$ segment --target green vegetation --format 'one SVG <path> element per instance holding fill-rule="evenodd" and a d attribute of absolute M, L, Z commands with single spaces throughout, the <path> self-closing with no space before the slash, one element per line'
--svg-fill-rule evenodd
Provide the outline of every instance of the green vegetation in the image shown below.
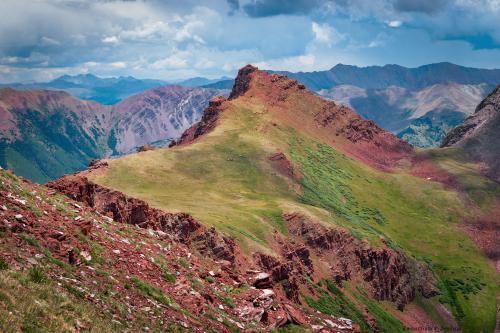
<path fill-rule="evenodd" d="M 320 283 L 326 285 L 326 290 L 316 285 L 316 290 L 320 293 L 320 297 L 316 300 L 311 297 L 306 297 L 307 304 L 313 308 L 323 313 L 340 317 L 350 318 L 361 327 L 362 332 L 371 332 L 373 331 L 363 314 L 355 304 L 332 282 L 328 280 L 325 280 Z M 377 327 L 380 332 L 394 333 L 399 332 L 410 332 L 405 326 L 390 314 L 377 302 L 368 297 L 364 291 L 358 289 L 358 292 L 353 292 L 349 290 L 353 297 L 367 308 L 370 314 L 375 318 Z"/>
<path fill-rule="evenodd" d="M 72 332 L 76 331 L 75 327 L 85 327 L 92 331 L 101 332 L 111 332 L 117 330 L 109 318 L 105 318 L 90 305 L 57 288 L 50 280 L 46 280 L 42 283 L 23 283 L 23 278 L 16 276 L 13 272 L 3 269 L 0 273 L 0 330 L 7 333 L 22 332 Z M 30 271 L 30 278 L 40 282 L 41 276 L 34 271 Z"/>
<path fill-rule="evenodd" d="M 165 305 L 169 306 L 174 304 L 174 302 L 167 296 L 166 296 L 162 290 L 158 288 L 153 286 L 146 282 L 134 276 L 131 280 L 136 286 L 145 296 L 150 297 L 164 305 Z"/>

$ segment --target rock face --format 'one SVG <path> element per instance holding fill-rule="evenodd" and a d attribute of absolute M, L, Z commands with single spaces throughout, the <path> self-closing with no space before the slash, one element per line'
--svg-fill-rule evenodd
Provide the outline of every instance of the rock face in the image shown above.
<path fill-rule="evenodd" d="M 442 147 L 458 147 L 463 149 L 470 158 L 484 164 L 485 174 L 500 183 L 500 90 L 500 84 L 478 105 L 474 114 L 469 117 L 460 125 L 450 131 L 443 141 Z"/>
<path fill-rule="evenodd" d="M 83 169 L 90 160 L 133 152 L 140 146 L 151 144 L 158 146 L 164 146 L 181 135 L 184 131 L 201 118 L 203 111 L 211 97 L 228 92 L 213 89 L 166 86 L 146 91 L 128 98 L 116 105 L 102 105 L 96 102 L 79 100 L 64 92 L 42 90 L 20 91 L 9 89 L 0 89 L 0 164 L 4 167 L 12 169 L 18 174 L 35 181 L 42 182 Z"/>
<path fill-rule="evenodd" d="M 328 263 L 331 268 L 331 275 L 335 282 L 340 285 L 344 281 L 355 279 L 362 279 L 370 285 L 372 293 L 377 299 L 392 301 L 401 309 L 413 299 L 417 290 L 421 291 L 427 298 L 439 294 L 434 285 L 434 280 L 430 272 L 407 259 L 403 254 L 386 246 L 379 249 L 375 249 L 357 240 L 345 230 L 328 228 L 307 218 L 299 213 L 285 214 L 284 218 L 287 228 L 297 241 L 301 242 Z M 418 269 L 419 275 L 414 274 Z"/>
<path fill-rule="evenodd" d="M 238 97 L 244 94 L 249 88 L 250 80 L 251 80 L 250 75 L 252 73 L 259 69 L 251 65 L 246 65 L 245 67 L 241 68 L 238 72 L 238 74 L 235 80 L 233 88 L 230 94 L 229 99 L 233 99 Z"/>
<path fill-rule="evenodd" d="M 233 240 L 218 233 L 213 229 L 207 229 L 190 215 L 183 213 L 168 213 L 152 208 L 145 201 L 129 197 L 120 192 L 107 189 L 89 181 L 86 177 L 69 175 L 46 185 L 76 200 L 84 203 L 118 222 L 161 231 L 165 233 L 174 240 L 188 244 L 195 243 L 198 250 L 217 259 L 227 260 L 234 264 L 238 250 Z"/>

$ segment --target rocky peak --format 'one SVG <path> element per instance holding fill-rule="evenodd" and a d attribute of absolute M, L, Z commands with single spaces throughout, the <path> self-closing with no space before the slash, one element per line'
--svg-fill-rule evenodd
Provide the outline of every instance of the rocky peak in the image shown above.
<path fill-rule="evenodd" d="M 229 97 L 230 100 L 242 95 L 248 90 L 251 77 L 251 74 L 258 70 L 258 68 L 249 64 L 239 70 L 233 88 Z"/>

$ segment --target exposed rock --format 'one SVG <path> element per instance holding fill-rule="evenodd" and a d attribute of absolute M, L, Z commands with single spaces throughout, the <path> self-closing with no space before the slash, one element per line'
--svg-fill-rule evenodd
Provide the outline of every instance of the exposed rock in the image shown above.
<path fill-rule="evenodd" d="M 144 144 L 146 145 L 142 145 L 137 148 L 137 152 L 142 152 L 154 150 L 156 149 L 155 147 L 149 144 Z"/>
<path fill-rule="evenodd" d="M 333 279 L 338 284 L 357 277 L 361 278 L 372 287 L 371 291 L 374 297 L 380 300 L 388 300 L 394 302 L 401 309 L 413 299 L 418 288 L 425 296 L 430 297 L 438 294 L 432 275 L 422 266 L 418 266 L 418 275 L 415 271 L 416 264 L 411 262 L 401 252 L 387 248 L 373 248 L 357 240 L 346 231 L 338 229 L 328 228 L 299 214 L 285 214 L 284 217 L 286 225 L 291 235 L 298 237 L 309 247 L 321 255 L 322 259 L 330 264 Z"/>
<path fill-rule="evenodd" d="M 195 124 L 185 131 L 182 135 L 175 143 L 173 140 L 169 146 L 170 147 L 177 145 L 189 143 L 193 141 L 200 136 L 210 131 L 215 127 L 219 114 L 224 108 L 223 104 L 227 100 L 221 96 L 216 96 L 211 99 L 208 106 L 204 111 L 201 120 Z"/>
<path fill-rule="evenodd" d="M 233 88 L 229 96 L 229 100 L 234 99 L 242 95 L 248 90 L 250 82 L 250 77 L 252 73 L 258 70 L 258 68 L 251 65 L 246 65 L 246 66 L 240 69 L 236 78 L 235 81 Z"/>
<path fill-rule="evenodd" d="M 494 180 L 500 183 L 500 143 L 500 104 L 500 85 L 498 85 L 495 90 L 488 95 L 477 107 L 474 114 L 470 116 L 460 125 L 449 132 L 443 141 L 442 147 L 455 147 L 463 149 L 467 157 L 477 162 L 481 163 L 485 174 Z"/>
<path fill-rule="evenodd" d="M 88 180 L 85 176 L 75 175 L 69 175 L 47 184 L 47 186 L 67 195 L 76 200 L 83 202 L 103 214 L 112 216 L 114 221 L 135 225 L 144 228 L 163 231 L 172 239 L 188 244 L 192 243 L 203 253 L 218 259 L 226 260 L 234 264 L 235 256 L 240 252 L 233 240 L 220 234 L 213 228 L 207 229 L 190 215 L 183 213 L 168 213 L 152 208 L 145 201 L 129 197 L 120 192 L 111 190 L 98 185 Z"/>

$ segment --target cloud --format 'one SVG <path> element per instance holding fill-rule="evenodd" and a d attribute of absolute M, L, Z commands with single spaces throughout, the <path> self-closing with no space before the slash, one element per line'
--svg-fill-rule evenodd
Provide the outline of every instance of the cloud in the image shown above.
<path fill-rule="evenodd" d="M 326 23 L 322 24 L 312 21 L 312 30 L 314 34 L 316 41 L 329 45 L 336 44 L 345 38 L 345 36 Z"/>
<path fill-rule="evenodd" d="M 437 12 L 445 8 L 450 1 L 448 0 L 396 0 L 394 6 L 396 10 L 403 12 L 419 12 L 423 13 L 430 14 Z"/>
<path fill-rule="evenodd" d="M 110 63 L 110 66 L 117 69 L 122 69 L 127 67 L 127 63 L 122 61 L 117 61 L 119 62 L 114 62 Z"/>
<path fill-rule="evenodd" d="M 319 0 L 297 0 L 293 1 L 283 0 L 256 0 L 252 2 L 244 5 L 243 8 L 246 14 L 252 17 L 263 17 L 279 15 L 303 15 L 307 14 L 324 2 Z"/>
<path fill-rule="evenodd" d="M 396 28 L 400 27 L 403 23 L 402 21 L 398 20 L 392 20 L 390 21 L 386 21 L 387 25 L 392 28 Z"/>
<path fill-rule="evenodd" d="M 102 40 L 103 43 L 117 44 L 119 41 L 118 37 L 116 36 L 106 36 L 108 37 L 104 37 Z"/>
<path fill-rule="evenodd" d="M 227 0 L 227 3 L 230 9 L 229 11 L 229 15 L 233 15 L 234 13 L 240 9 L 239 0 Z"/>
<path fill-rule="evenodd" d="M 360 65 L 395 63 L 406 65 L 416 65 L 444 60 L 487 67 L 498 67 L 500 55 L 500 2 L 496 0 L 435 0 L 431 1 L 389 0 L 225 0 L 188 0 L 180 1 L 146 0 L 133 1 L 117 0 L 0 0 L 0 11 L 4 14 L 0 23 L 0 81 L 17 80 L 23 81 L 49 79 L 56 75 L 90 72 L 103 76 L 131 75 L 169 80 L 193 76 L 217 77 L 223 75 L 233 75 L 238 68 L 248 63 L 259 63 L 265 68 L 296 70 L 316 70 L 328 68 L 339 62 Z"/>

